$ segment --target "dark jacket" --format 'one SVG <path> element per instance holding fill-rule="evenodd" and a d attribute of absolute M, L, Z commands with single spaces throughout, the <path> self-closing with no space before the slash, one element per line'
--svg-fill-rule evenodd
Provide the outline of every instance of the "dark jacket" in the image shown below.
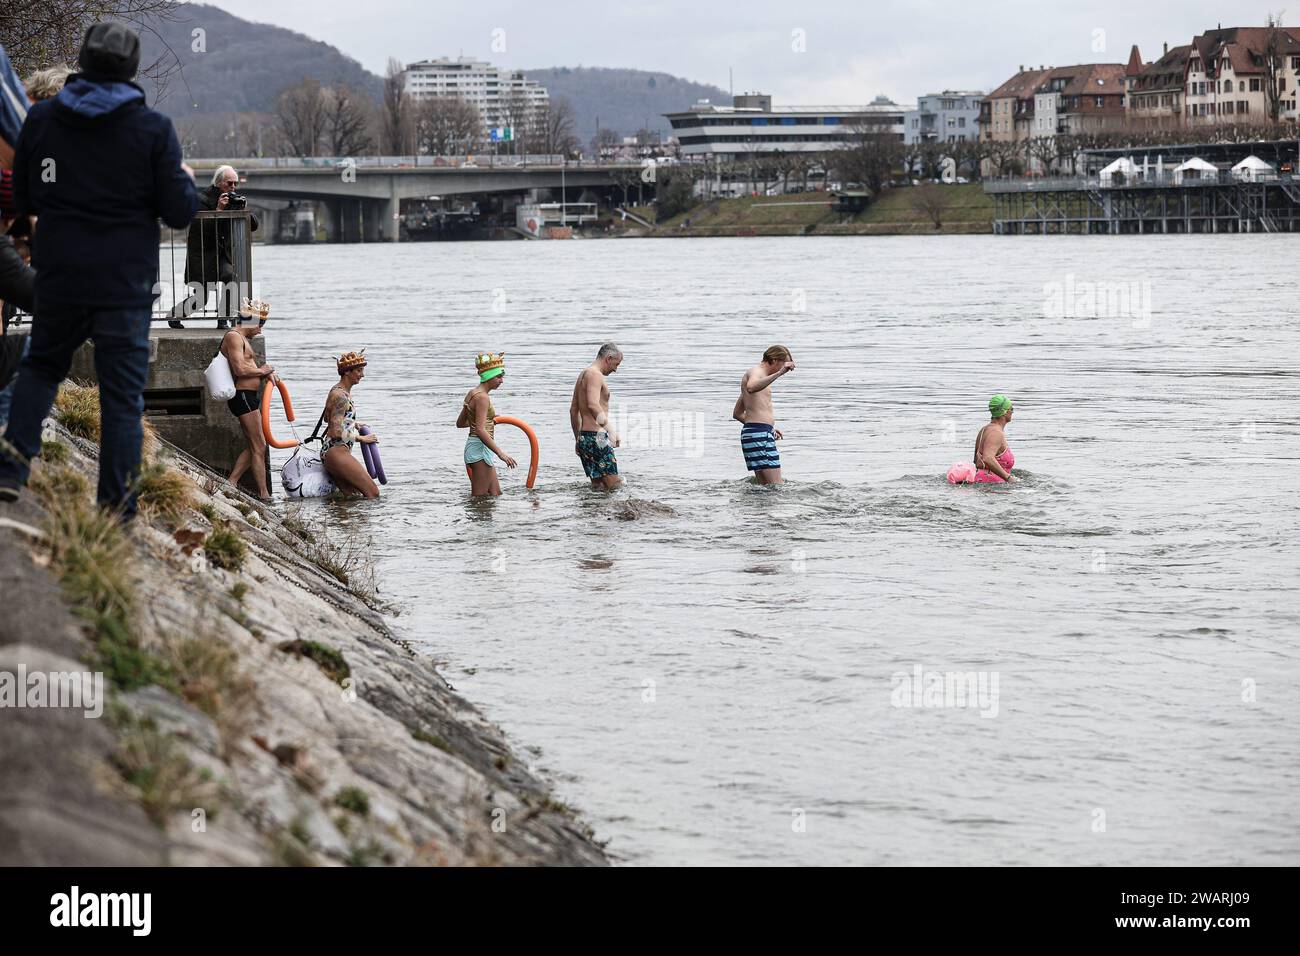
<path fill-rule="evenodd" d="M 235 279 L 232 247 L 233 243 L 232 232 L 234 227 L 231 221 L 200 218 L 193 222 L 188 234 L 185 280 L 206 283 L 231 281 Z M 213 184 L 199 194 L 199 210 L 215 211 L 222 192 Z M 249 231 L 257 231 L 259 224 L 256 216 L 250 213 Z"/>
<path fill-rule="evenodd" d="M 34 271 L 24 263 L 21 256 L 8 235 L 0 235 L 0 301 L 11 303 L 26 312 L 31 313 L 34 307 Z M 3 324 L 6 332 L 8 325 L 7 319 Z"/>
<path fill-rule="evenodd" d="M 170 119 L 145 106 L 143 91 L 133 83 L 99 80 L 75 73 L 55 98 L 31 106 L 14 154 L 15 204 L 19 212 L 39 216 L 32 246 L 37 308 L 97 307 L 116 308 L 151 306 L 159 269 L 159 218 L 176 229 L 188 225 L 198 206 L 193 182 L 181 168 L 180 146 Z"/>

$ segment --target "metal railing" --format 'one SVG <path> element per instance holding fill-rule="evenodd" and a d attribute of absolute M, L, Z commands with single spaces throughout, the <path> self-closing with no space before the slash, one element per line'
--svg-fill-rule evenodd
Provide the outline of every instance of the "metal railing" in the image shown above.
<path fill-rule="evenodd" d="M 1300 182 L 1300 177 L 1290 173 L 1282 174 L 1278 173 L 1241 177 L 1228 170 L 1220 170 L 1211 175 L 1187 176 L 1176 176 L 1172 170 L 1159 172 L 1112 175 L 1103 177 L 1098 175 L 991 179 L 984 179 L 985 193 L 1069 191 L 1099 189 L 1125 189 L 1163 187 L 1193 188 L 1226 185 L 1275 184 L 1290 184 Z"/>
<path fill-rule="evenodd" d="M 160 248 L 160 268 L 155 288 L 156 298 L 152 308 L 152 321 L 182 321 L 189 319 L 225 320 L 236 316 L 243 298 L 255 298 L 253 293 L 251 212 L 245 210 L 233 211 L 200 211 L 186 231 L 164 229 L 165 238 Z M 11 319 L 13 326 L 31 321 L 31 315 L 16 309 Z M 192 259 L 198 270 L 189 269 Z M 208 266 L 214 267 L 210 276 Z"/>
<path fill-rule="evenodd" d="M 584 165 L 582 160 L 566 160 L 562 154 L 540 154 L 496 155 L 484 152 L 459 155 L 409 155 L 342 157 L 260 157 L 232 159 L 188 158 L 187 163 L 197 169 L 212 169 L 229 164 L 240 171 L 281 169 L 292 170 L 315 169 L 341 169 L 347 166 L 362 168 L 469 168 L 488 167 Z M 588 160 L 585 165 L 593 165 L 594 161 Z"/>
<path fill-rule="evenodd" d="M 185 232 L 171 231 L 160 250 L 160 268 L 153 314 L 153 321 L 199 319 L 225 320 L 236 316 L 243 298 L 253 298 L 252 239 L 252 214 L 247 210 L 200 211 Z"/>

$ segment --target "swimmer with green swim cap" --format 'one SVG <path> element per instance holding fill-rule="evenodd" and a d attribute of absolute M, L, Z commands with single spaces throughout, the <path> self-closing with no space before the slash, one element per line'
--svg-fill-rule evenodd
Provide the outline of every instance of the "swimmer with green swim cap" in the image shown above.
<path fill-rule="evenodd" d="M 1014 412 L 1013 402 L 1004 394 L 995 394 L 989 400 L 988 405 L 991 421 L 982 428 L 977 436 L 974 463 L 978 471 L 974 480 L 981 483 L 992 481 L 1015 482 L 1021 480 L 1010 473 L 1015 459 L 1011 453 L 1005 435 L 1005 427 L 1012 419 Z"/>

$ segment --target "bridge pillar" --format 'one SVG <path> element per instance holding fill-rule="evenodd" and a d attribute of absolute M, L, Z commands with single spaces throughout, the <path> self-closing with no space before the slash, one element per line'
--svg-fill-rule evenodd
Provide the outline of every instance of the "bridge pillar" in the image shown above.
<path fill-rule="evenodd" d="M 383 241 L 399 242 L 399 233 L 400 200 L 395 194 L 381 204 L 376 204 L 381 214 L 380 230 Z"/>
<path fill-rule="evenodd" d="M 381 213 L 384 207 L 383 201 L 359 201 L 360 223 L 360 242 L 372 242 L 379 241 L 381 230 Z"/>
<path fill-rule="evenodd" d="M 360 199 L 348 198 L 340 199 L 341 220 L 339 232 L 340 236 L 338 241 L 346 243 L 362 242 L 361 226 L 362 205 Z"/>
<path fill-rule="evenodd" d="M 327 242 L 336 243 L 342 242 L 342 225 L 343 221 L 342 208 L 342 199 L 328 199 L 323 201 L 326 210 L 327 226 Z"/>

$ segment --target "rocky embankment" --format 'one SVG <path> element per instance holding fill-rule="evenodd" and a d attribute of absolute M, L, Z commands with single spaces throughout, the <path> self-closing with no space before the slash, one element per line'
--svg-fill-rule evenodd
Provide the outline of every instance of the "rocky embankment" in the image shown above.
<path fill-rule="evenodd" d="M 43 706 L 30 685 L 22 708 L 0 696 L 0 865 L 434 865 L 605 864 L 607 858 L 590 833 L 511 750 L 501 731 L 451 690 L 432 666 L 392 636 L 370 586 L 364 548 L 260 505 L 178 450 L 149 436 L 140 518 L 126 532 L 92 506 L 97 451 L 94 390 L 66 388 L 29 492 L 15 505 L 0 506 L 0 679 L 17 674 L 103 672 L 107 701 L 99 717 L 86 717 L 87 708 Z"/>

